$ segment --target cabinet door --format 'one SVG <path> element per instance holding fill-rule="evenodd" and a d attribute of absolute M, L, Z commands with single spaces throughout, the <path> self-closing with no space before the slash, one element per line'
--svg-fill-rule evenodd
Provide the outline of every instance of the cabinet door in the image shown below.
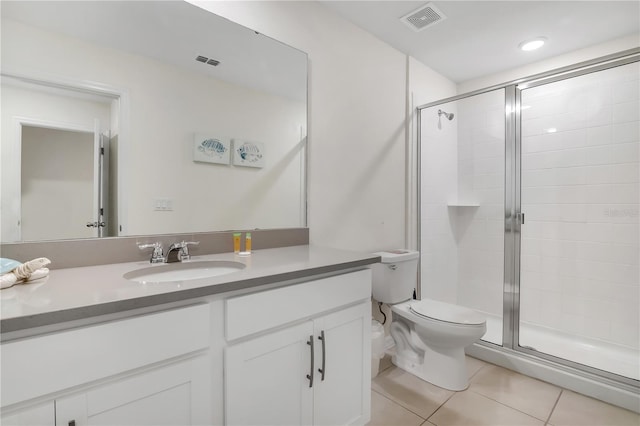
<path fill-rule="evenodd" d="M 210 384 L 207 378 L 208 366 L 207 357 L 203 356 L 134 375 L 78 394 L 56 400 L 56 426 L 109 425 L 180 425 L 203 424 L 210 422 L 210 414 L 207 409 L 207 396 Z"/>
<path fill-rule="evenodd" d="M 225 408 L 226 424 L 233 425 L 302 425 L 311 424 L 312 418 L 313 388 L 309 387 L 310 382 L 307 375 L 313 374 L 311 370 L 312 345 L 307 343 L 313 340 L 313 322 L 306 322 L 289 328 L 230 346 L 225 349 Z"/>
<path fill-rule="evenodd" d="M 4 426 L 54 426 L 55 415 L 54 406 L 54 402 L 51 401 L 46 403 L 14 412 L 8 415 L 3 415 L 0 419 L 0 424 Z"/>
<path fill-rule="evenodd" d="M 358 305 L 314 320 L 316 344 L 316 357 L 319 361 L 316 368 L 316 378 L 314 400 L 314 424 L 325 425 L 365 424 L 370 418 L 370 330 L 371 324 L 369 303 Z"/>

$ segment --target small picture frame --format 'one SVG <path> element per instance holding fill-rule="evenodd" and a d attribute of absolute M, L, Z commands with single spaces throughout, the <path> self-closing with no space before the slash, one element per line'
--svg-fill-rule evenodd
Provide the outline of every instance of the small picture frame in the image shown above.
<path fill-rule="evenodd" d="M 253 142 L 237 139 L 233 139 L 233 149 L 234 153 L 233 158 L 233 165 L 238 166 L 261 168 L 265 166 L 265 153 L 264 144 L 260 142 Z"/>
<path fill-rule="evenodd" d="M 231 142 L 229 138 L 217 137 L 201 133 L 195 133 L 193 147 L 193 161 L 198 162 L 204 162 L 209 163 L 230 165 Z"/>

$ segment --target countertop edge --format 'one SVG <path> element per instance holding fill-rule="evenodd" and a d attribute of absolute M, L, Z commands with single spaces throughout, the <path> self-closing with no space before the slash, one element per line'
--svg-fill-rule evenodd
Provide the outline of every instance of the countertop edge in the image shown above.
<path fill-rule="evenodd" d="M 110 302 L 102 303 L 46 313 L 2 319 L 0 323 L 0 335 L 22 331 L 34 328 L 48 326 L 106 315 L 120 313 L 137 309 L 167 304 L 214 295 L 264 286 L 281 282 L 285 283 L 290 281 L 324 274 L 328 274 L 371 265 L 380 261 L 380 256 L 372 256 L 367 258 L 328 265 L 314 267 L 252 278 L 244 280 L 189 289 Z M 6 339 L 0 338 L 1 342 Z"/>

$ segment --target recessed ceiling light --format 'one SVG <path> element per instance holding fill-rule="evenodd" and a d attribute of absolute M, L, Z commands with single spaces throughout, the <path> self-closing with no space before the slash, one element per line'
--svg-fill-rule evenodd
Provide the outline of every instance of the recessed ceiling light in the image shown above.
<path fill-rule="evenodd" d="M 519 48 L 524 51 L 530 51 L 535 50 L 541 47 L 545 44 L 547 38 L 543 37 L 537 37 L 537 38 L 530 40 L 524 41 L 519 44 Z"/>

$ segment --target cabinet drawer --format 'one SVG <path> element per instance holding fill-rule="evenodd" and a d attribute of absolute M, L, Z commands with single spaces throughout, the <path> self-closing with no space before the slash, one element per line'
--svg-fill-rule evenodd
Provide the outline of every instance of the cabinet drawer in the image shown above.
<path fill-rule="evenodd" d="M 353 303 L 371 297 L 371 269 L 367 269 L 354 272 L 311 281 L 285 287 L 227 299 L 226 304 L 226 340 L 232 340 L 280 326 L 303 318 L 307 318 L 335 308 Z"/>
<path fill-rule="evenodd" d="M 171 358 L 203 349 L 209 346 L 210 309 L 206 303 L 192 306 L 105 323 L 2 344 L 1 368 L 2 372 L 2 406 L 8 405 L 79 385 Z"/>

